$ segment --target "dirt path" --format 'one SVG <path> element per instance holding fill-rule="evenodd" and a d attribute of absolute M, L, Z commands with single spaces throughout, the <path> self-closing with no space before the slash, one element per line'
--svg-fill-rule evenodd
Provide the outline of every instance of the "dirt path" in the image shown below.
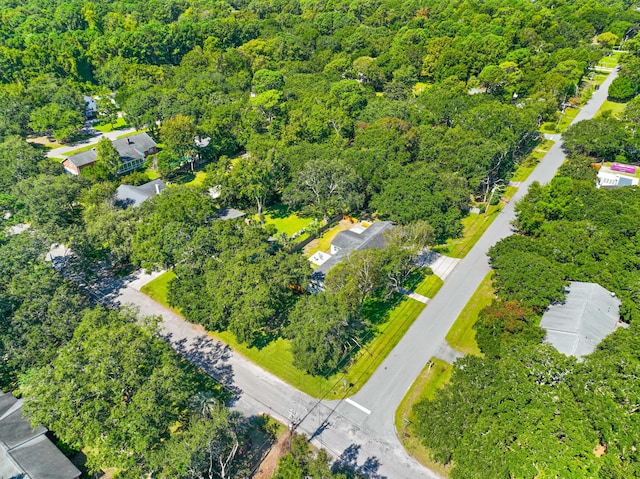
<path fill-rule="evenodd" d="M 282 433 L 278 438 L 276 442 L 265 457 L 259 467 L 257 471 L 252 477 L 252 479 L 268 479 L 272 478 L 276 470 L 279 459 L 289 452 L 290 440 L 290 432 L 287 430 Z"/>

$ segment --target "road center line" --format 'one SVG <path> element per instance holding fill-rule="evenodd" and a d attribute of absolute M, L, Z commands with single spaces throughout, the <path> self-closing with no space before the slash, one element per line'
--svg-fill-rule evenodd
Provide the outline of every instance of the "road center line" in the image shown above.
<path fill-rule="evenodd" d="M 372 412 L 368 409 L 357 403 L 349 398 L 346 398 L 345 401 L 368 415 L 372 414 L 370 413 Z"/>

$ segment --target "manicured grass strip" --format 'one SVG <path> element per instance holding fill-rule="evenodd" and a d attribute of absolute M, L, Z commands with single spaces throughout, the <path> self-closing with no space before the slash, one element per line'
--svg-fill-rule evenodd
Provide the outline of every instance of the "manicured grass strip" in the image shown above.
<path fill-rule="evenodd" d="M 345 376 L 348 382 L 353 385 L 349 392 L 349 395 L 355 394 L 368 380 L 373 373 L 405 334 L 424 308 L 425 304 L 404 296 L 399 304 L 391 311 L 388 318 L 376 328 L 376 337 L 365 345 L 366 349 L 360 351 L 355 361 L 349 368 Z"/>
<path fill-rule="evenodd" d="M 476 290 L 474 294 L 456 320 L 446 337 L 447 341 L 451 347 L 465 354 L 482 355 L 475 339 L 475 331 L 473 327 L 478 318 L 480 310 L 491 303 L 494 297 L 494 291 L 492 285 L 492 271 L 483 280 Z"/>
<path fill-rule="evenodd" d="M 415 292 L 428 298 L 433 298 L 444 284 L 443 280 L 434 274 L 430 274 L 424 278 L 422 282 L 414 289 L 414 293 Z"/>
<path fill-rule="evenodd" d="M 401 442 L 409 454 L 423 465 L 443 476 L 448 477 L 450 467 L 446 467 L 432 460 L 428 451 L 415 434 L 413 425 L 415 421 L 412 409 L 415 404 L 423 399 L 432 399 L 436 391 L 445 385 L 450 379 L 452 372 L 452 367 L 449 363 L 432 357 L 408 391 L 395 413 L 395 427 Z"/>
<path fill-rule="evenodd" d="M 606 100 L 602 105 L 598 111 L 595 116 L 596 117 L 603 115 L 608 110 L 613 118 L 619 118 L 623 112 L 626 106 L 626 103 L 615 102 Z"/>
<path fill-rule="evenodd" d="M 238 353 L 300 390 L 314 397 L 321 397 L 327 394 L 331 398 L 336 397 L 343 392 L 342 380 L 343 376 L 351 386 L 348 394 L 353 394 L 361 388 L 379 365 L 400 340 L 425 306 L 424 304 L 404 296 L 376 328 L 376 336 L 359 352 L 345 374 L 338 373 L 327 378 L 309 375 L 293 366 L 293 359 L 289 341 L 281 338 L 260 349 L 239 343 L 231 332 L 207 333 L 227 344 Z M 180 315 L 179 311 L 170 307 L 167 302 L 168 282 L 176 276 L 169 270 L 143 287 L 141 291 L 159 303 Z"/>
<path fill-rule="evenodd" d="M 67 157 L 72 156 L 76 154 L 90 150 L 96 147 L 96 144 L 91 144 L 68 152 L 64 154 Z"/>
<path fill-rule="evenodd" d="M 525 158 L 521 161 L 519 166 L 513 175 L 510 181 L 515 182 L 520 182 L 525 181 L 540 161 L 546 154 L 555 142 L 552 140 L 544 140 Z"/>
<path fill-rule="evenodd" d="M 498 214 L 500 210 L 500 206 L 490 206 L 486 213 L 471 213 L 466 217 L 462 219 L 463 231 L 462 237 L 446 241 L 446 245 L 442 245 L 433 249 L 453 258 L 464 258 L 466 255 L 484 233 Z"/>
<path fill-rule="evenodd" d="M 142 133 L 148 131 L 148 128 L 142 128 L 144 129 L 137 130 L 129 133 L 125 133 L 116 137 L 116 139 L 119 139 L 124 138 Z M 159 143 L 157 144 L 158 148 L 162 148 L 161 147 Z"/>

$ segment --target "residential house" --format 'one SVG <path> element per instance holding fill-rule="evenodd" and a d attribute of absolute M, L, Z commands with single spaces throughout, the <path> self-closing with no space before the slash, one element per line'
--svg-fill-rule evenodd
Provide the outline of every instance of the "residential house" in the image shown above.
<path fill-rule="evenodd" d="M 0 478 L 49 479 L 78 479 L 81 473 L 46 436 L 47 429 L 41 426 L 33 428 L 23 416 L 22 411 L 23 399 L 17 400 L 13 395 L 0 392 Z"/>
<path fill-rule="evenodd" d="M 153 196 L 161 193 L 167 187 L 160 178 L 152 181 L 139 186 L 127 185 L 120 185 L 117 189 L 114 199 L 116 205 L 125 208 L 129 206 L 136 207 L 140 206 L 145 201 Z"/>
<path fill-rule="evenodd" d="M 114 148 L 118 151 L 121 161 L 121 166 L 117 169 L 117 174 L 123 174 L 142 166 L 147 156 L 158 152 L 157 145 L 153 139 L 146 133 L 140 133 L 128 137 L 112 141 Z M 66 171 L 77 176 L 81 170 L 94 164 L 97 160 L 96 148 L 90 150 L 76 154 L 64 159 L 62 163 Z"/>
<path fill-rule="evenodd" d="M 545 340 L 549 342 L 560 352 L 568 356 L 582 357 L 593 352 L 602 339 L 615 330 L 619 323 L 619 310 L 621 302 L 615 295 L 598 284 L 582 282 L 571 282 L 566 293 L 566 298 L 563 303 L 551 305 L 543 315 L 540 325 L 546 332 Z"/>
<path fill-rule="evenodd" d="M 597 188 L 616 188 L 626 186 L 637 186 L 639 183 L 639 178 L 635 177 L 637 169 L 635 166 L 617 163 L 613 163 L 610 167 L 598 165 L 598 171 L 596 184 Z"/>
<path fill-rule="evenodd" d="M 371 223 L 365 227 L 361 222 L 348 230 L 339 232 L 331 242 L 330 250 L 330 254 L 324 253 L 317 254 L 312 256 L 311 261 L 319 265 L 310 278 L 310 290 L 324 290 L 324 282 L 327 272 L 353 252 L 376 248 L 383 249 L 386 245 L 386 241 L 384 236 L 384 232 L 390 230 L 393 226 L 391 222 L 385 221 Z"/>

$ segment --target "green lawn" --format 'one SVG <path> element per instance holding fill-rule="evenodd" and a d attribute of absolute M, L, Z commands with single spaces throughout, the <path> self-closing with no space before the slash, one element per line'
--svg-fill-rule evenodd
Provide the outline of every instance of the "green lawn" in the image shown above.
<path fill-rule="evenodd" d="M 94 129 L 101 132 L 105 133 L 114 130 L 125 128 L 127 124 L 123 117 L 118 117 L 116 121 L 112 124 L 98 124 L 94 125 Z"/>
<path fill-rule="evenodd" d="M 433 298 L 444 284 L 443 280 L 436 275 L 432 273 L 424 278 L 413 291 L 428 298 Z"/>
<path fill-rule="evenodd" d="M 598 111 L 595 116 L 597 117 L 603 115 L 606 111 L 610 112 L 612 117 L 619 118 L 623 112 L 626 106 L 626 103 L 623 103 L 606 100 L 602 105 Z"/>
<path fill-rule="evenodd" d="M 615 68 L 618 64 L 620 57 L 623 54 L 620 52 L 611 52 L 613 53 L 609 56 L 602 57 L 599 61 L 596 67 Z"/>
<path fill-rule="evenodd" d="M 553 134 L 560 133 L 564 132 L 575 118 L 578 114 L 580 110 L 579 108 L 567 108 L 564 113 L 560 113 L 560 118 L 558 122 L 547 122 L 542 125 L 539 131 L 543 133 Z"/>
<path fill-rule="evenodd" d="M 365 344 L 365 348 L 357 353 L 346 373 L 338 373 L 327 378 L 309 375 L 293 366 L 293 358 L 288 340 L 279 339 L 260 349 L 239 343 L 231 332 L 207 333 L 222 341 L 243 356 L 300 390 L 314 397 L 339 397 L 344 393 L 343 377 L 350 386 L 349 395 L 354 394 L 365 384 L 371 375 L 402 337 L 421 312 L 425 305 L 407 297 L 396 295 L 390 302 L 378 304 L 371 309 L 375 330 L 375 337 Z M 159 303 L 179 314 L 180 312 L 170 307 L 167 302 L 167 291 L 168 283 L 175 276 L 170 270 L 144 286 L 141 291 Z"/>
<path fill-rule="evenodd" d="M 446 244 L 437 246 L 433 248 L 436 251 L 451 257 L 458 258 L 463 258 L 471 249 L 484 233 L 498 214 L 501 208 L 500 204 L 489 207 L 486 213 L 471 213 L 461 220 L 463 227 L 462 237 L 448 240 Z"/>
<path fill-rule="evenodd" d="M 330 250 L 331 243 L 335 237 L 339 232 L 347 229 L 347 223 L 341 221 L 333 227 L 325 231 L 320 238 L 311 242 L 305 250 L 305 256 L 310 257 L 318 251 L 327 252 Z"/>
<path fill-rule="evenodd" d="M 313 218 L 304 218 L 299 216 L 295 213 L 290 211 L 285 205 L 279 203 L 269 207 L 263 212 L 265 224 L 273 224 L 280 233 L 285 233 L 290 236 L 306 227 L 313 222 Z M 300 239 L 306 237 L 306 233 L 304 236 L 300 236 Z"/>
<path fill-rule="evenodd" d="M 477 320 L 480 310 L 489 305 L 494 297 L 494 291 L 492 285 L 492 271 L 483 280 L 474 293 L 474 294 L 456 320 L 446 337 L 447 341 L 451 347 L 465 354 L 469 354 L 480 355 L 481 353 L 475 340 L 475 330 L 473 330 L 473 326 Z"/>
<path fill-rule="evenodd" d="M 511 182 L 520 182 L 525 181 L 540 161 L 546 154 L 555 142 L 552 140 L 544 140 L 528 155 L 523 159 L 511 178 Z"/>
<path fill-rule="evenodd" d="M 424 447 L 418 437 L 416 437 L 413 425 L 415 421 L 412 409 L 414 405 L 423 399 L 433 399 L 436 391 L 444 386 L 450 379 L 452 372 L 452 367 L 449 363 L 432 357 L 408 391 L 395 413 L 395 426 L 401 442 L 409 454 L 425 466 L 433 470 L 442 476 L 447 477 L 450 468 L 434 461 L 430 457 L 429 451 Z"/>

